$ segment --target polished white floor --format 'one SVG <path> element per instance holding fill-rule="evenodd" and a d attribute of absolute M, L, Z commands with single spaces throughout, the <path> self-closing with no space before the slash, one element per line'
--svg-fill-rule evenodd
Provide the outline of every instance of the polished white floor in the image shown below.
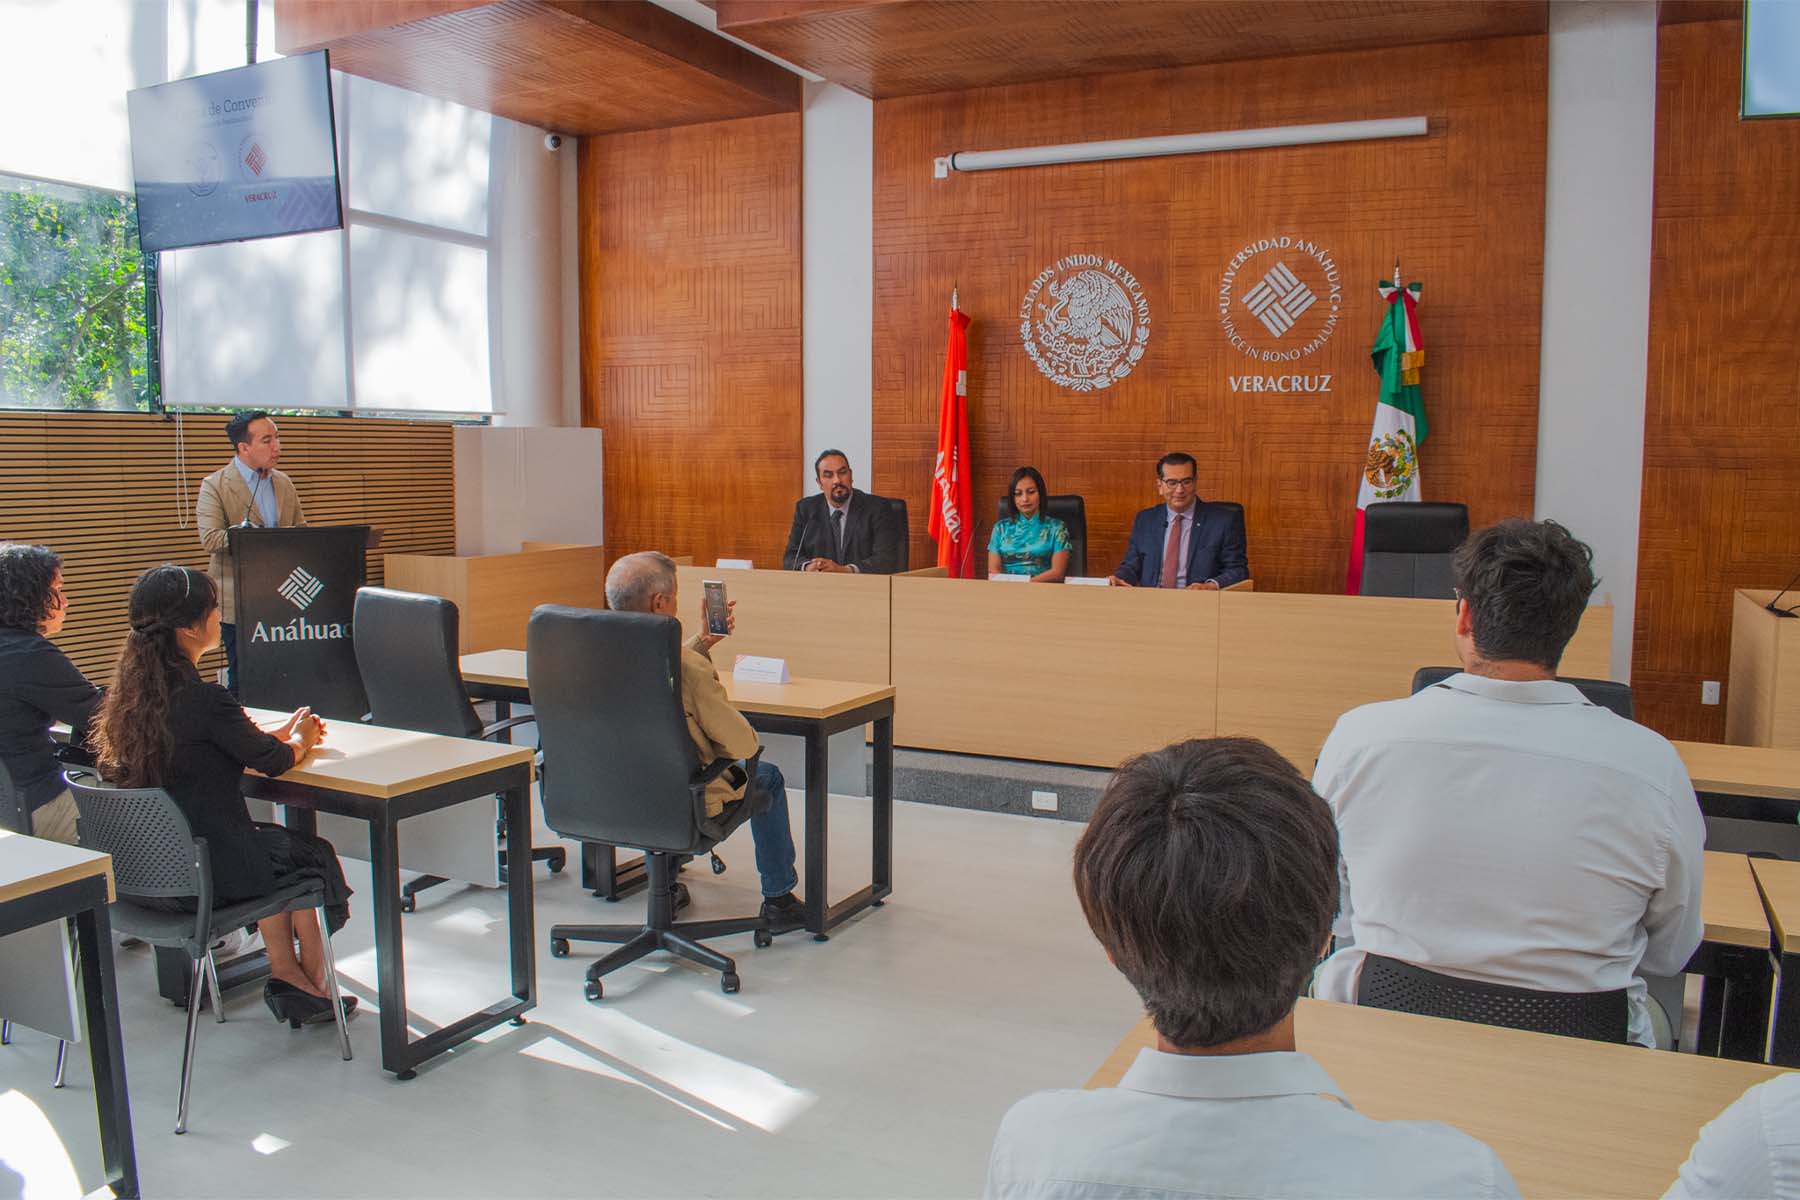
<path fill-rule="evenodd" d="M 524 1028 L 504 1028 L 429 1065 L 405 1084 L 379 1070 L 368 904 L 337 938 L 340 970 L 366 1009 L 351 1025 L 355 1061 L 340 1061 L 328 1026 L 292 1031 L 272 1020 L 255 988 L 227 996 L 227 1024 L 202 1023 L 189 1134 L 172 1135 L 183 1014 L 156 996 L 150 952 L 136 947 L 117 956 L 140 1174 L 146 1197 L 628 1196 L 633 1197 L 952 1197 L 978 1194 L 995 1124 L 1012 1101 L 1037 1088 L 1080 1085 L 1139 1015 L 1135 994 L 1110 968 L 1081 921 L 1068 876 L 1077 824 L 901 802 L 896 817 L 895 896 L 818 943 L 798 932 L 759 952 L 745 935 L 716 943 L 737 958 L 744 989 L 727 998 L 712 973 L 659 957 L 611 976 L 601 1004 L 582 999 L 583 967 L 601 949 L 578 945 L 568 960 L 548 956 L 547 931 L 554 921 L 626 922 L 642 916 L 641 896 L 610 906 L 580 889 L 574 865 L 557 878 L 536 867 L 539 1005 Z M 99 1183 L 97 1137 L 85 1058 L 72 1055 L 69 1087 L 52 1092 L 53 1042 L 26 1031 L 0 1052 L 0 1195 L 75 1196 Z M 499 893 L 440 887 L 406 920 L 408 1004 L 421 1029 L 501 998 L 505 990 L 504 899 Z M 728 874 L 689 869 L 694 918 L 752 913 L 759 897 L 748 829 L 725 845 Z M 868 882 L 868 802 L 837 799 L 832 810 L 833 895 Z M 363 864 L 346 860 L 352 884 L 367 893 Z M 796 839 L 801 836 L 801 793 L 792 793 Z"/>

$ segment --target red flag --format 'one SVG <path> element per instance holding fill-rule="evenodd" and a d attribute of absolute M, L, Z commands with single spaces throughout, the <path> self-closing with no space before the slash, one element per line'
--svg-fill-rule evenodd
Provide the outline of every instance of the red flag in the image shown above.
<path fill-rule="evenodd" d="M 966 400 L 967 388 L 967 348 L 966 331 L 970 318 L 957 309 L 953 293 L 946 361 L 941 393 L 938 444 L 933 477 L 933 498 L 928 527 L 929 536 L 937 542 L 937 565 L 946 567 L 951 578 L 962 578 L 974 576 L 971 484 Z"/>

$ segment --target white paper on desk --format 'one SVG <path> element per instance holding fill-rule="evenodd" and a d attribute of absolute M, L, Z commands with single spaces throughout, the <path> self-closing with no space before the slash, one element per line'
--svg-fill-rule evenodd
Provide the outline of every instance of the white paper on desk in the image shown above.
<path fill-rule="evenodd" d="M 1073 586 L 1097 586 L 1101 587 L 1108 586 L 1108 577 L 1083 577 L 1065 577 L 1065 584 Z"/>
<path fill-rule="evenodd" d="M 994 573 L 987 576 L 988 581 L 995 582 L 1030 582 L 1031 576 L 1020 574 Z"/>
<path fill-rule="evenodd" d="M 748 559 L 722 558 L 716 561 L 716 569 L 736 569 L 749 570 L 754 569 L 753 561 Z"/>
<path fill-rule="evenodd" d="M 784 684 L 791 681 L 785 659 L 761 656 L 737 655 L 732 676 L 736 682 L 755 683 Z"/>
<path fill-rule="evenodd" d="M 0 1017 L 66 1041 L 82 1041 L 68 926 L 63 920 L 53 920 L 0 938 Z M 113 947 L 105 946 L 100 952 L 110 954 Z"/>

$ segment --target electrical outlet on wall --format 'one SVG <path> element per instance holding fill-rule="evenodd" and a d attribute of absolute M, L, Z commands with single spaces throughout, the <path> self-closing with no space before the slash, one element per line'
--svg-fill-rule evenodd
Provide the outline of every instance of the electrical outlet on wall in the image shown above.
<path fill-rule="evenodd" d="M 1702 705 L 1719 705 L 1721 696 L 1721 686 L 1719 681 L 1704 681 L 1702 685 Z"/>
<path fill-rule="evenodd" d="M 1058 812 L 1058 793 L 1051 791 L 1032 790 L 1031 795 L 1031 806 L 1034 811 L 1047 812 Z"/>

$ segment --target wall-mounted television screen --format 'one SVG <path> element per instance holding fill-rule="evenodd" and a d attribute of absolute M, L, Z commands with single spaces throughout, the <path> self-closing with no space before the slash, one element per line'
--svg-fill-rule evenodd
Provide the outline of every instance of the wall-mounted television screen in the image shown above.
<path fill-rule="evenodd" d="M 328 54 L 318 51 L 131 91 L 127 96 L 141 248 L 147 253 L 183 247 L 247 240 L 339 228 L 342 222 Z"/>
<path fill-rule="evenodd" d="M 1741 117 L 1800 116 L 1800 4 L 1790 0 L 1746 0 L 1743 24 L 1744 45 L 1741 110 Z"/>

